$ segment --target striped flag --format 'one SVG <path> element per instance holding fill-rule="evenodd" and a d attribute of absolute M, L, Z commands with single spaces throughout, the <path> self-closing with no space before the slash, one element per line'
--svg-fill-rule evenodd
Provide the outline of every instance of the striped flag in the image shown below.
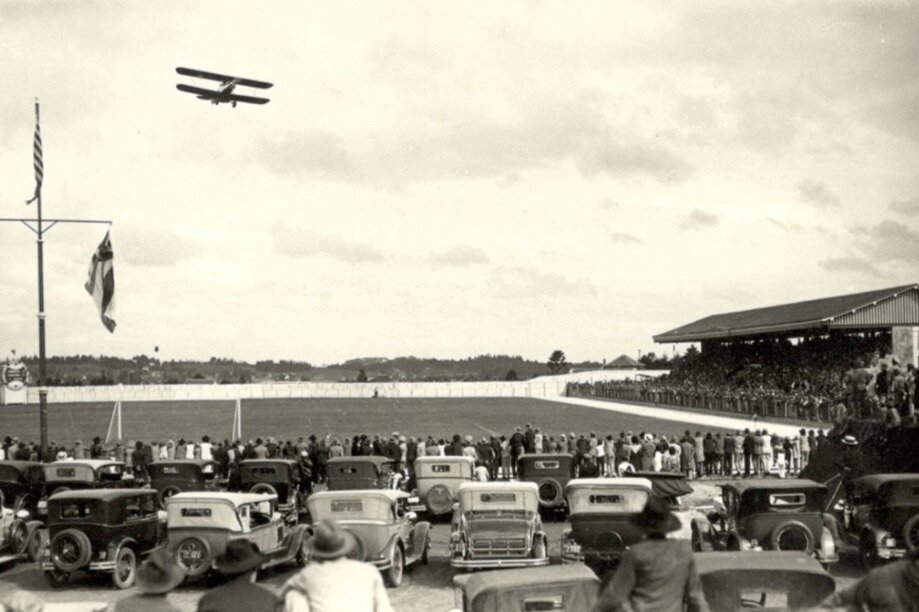
<path fill-rule="evenodd" d="M 43 154 L 39 118 L 39 105 L 36 100 L 35 107 L 36 120 L 33 143 L 33 164 L 36 183 L 35 190 L 32 198 L 26 201 L 27 204 L 30 204 L 37 199 L 40 195 L 43 179 Z"/>
<path fill-rule="evenodd" d="M 93 255 L 89 270 L 89 276 L 85 286 L 87 291 L 92 297 L 98 309 L 102 323 L 112 333 L 116 325 L 114 317 L 115 306 L 114 293 L 115 288 L 113 264 L 113 251 L 108 231 Z"/>

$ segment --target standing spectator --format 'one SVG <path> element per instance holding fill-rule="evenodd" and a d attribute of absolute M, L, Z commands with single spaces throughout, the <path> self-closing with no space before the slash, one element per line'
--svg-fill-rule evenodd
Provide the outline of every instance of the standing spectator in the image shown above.
<path fill-rule="evenodd" d="M 874 381 L 874 388 L 875 394 L 879 401 L 882 405 L 886 402 L 886 398 L 889 390 L 890 382 L 890 374 L 888 371 L 888 364 L 885 362 L 881 362 L 880 366 L 880 370 L 876 375 Z"/>
<path fill-rule="evenodd" d="M 714 463 L 713 467 L 716 474 L 724 474 L 724 460 L 726 451 L 725 446 L 725 437 L 724 439 L 719 431 L 715 436 L 714 441 Z"/>
<path fill-rule="evenodd" d="M 237 538 L 227 543 L 225 552 L 216 559 L 214 564 L 216 569 L 227 581 L 223 584 L 207 591 L 199 600 L 197 608 L 198 612 L 248 612 L 258 610 L 275 611 L 281 600 L 271 591 L 255 584 L 257 574 L 261 566 L 266 560 L 253 542 Z"/>
<path fill-rule="evenodd" d="M 805 429 L 802 428 L 799 432 L 798 444 L 800 453 L 800 457 L 799 472 L 805 468 L 809 462 L 810 450 L 811 449 L 809 437 Z"/>
<path fill-rule="evenodd" d="M 616 456 L 616 447 L 613 436 L 611 435 L 607 435 L 603 443 L 603 454 L 605 462 L 604 474 L 608 476 L 615 476 Z"/>
<path fill-rule="evenodd" d="M 90 449 L 90 459 L 99 459 L 103 458 L 104 454 L 104 450 L 102 444 L 101 438 L 97 436 L 93 438 L 93 443 Z"/>
<path fill-rule="evenodd" d="M 514 461 L 515 461 L 510 441 L 505 438 L 505 436 L 501 436 L 501 445 L 502 475 L 504 480 L 509 480 L 509 479 L 514 471 Z"/>
<path fill-rule="evenodd" d="M 825 608 L 866 611 L 915 611 L 919 609 L 919 551 L 914 550 L 907 558 L 874 568 L 856 583 L 831 595 L 821 606 Z"/>
<path fill-rule="evenodd" d="M 693 454 L 696 466 L 696 474 L 699 479 L 705 474 L 704 466 L 705 456 L 704 439 L 701 432 L 697 431 L 693 439 L 694 445 L 694 450 Z"/>
<path fill-rule="evenodd" d="M 755 435 L 748 429 L 746 428 L 742 447 L 744 458 L 744 476 L 748 478 L 751 474 L 751 466 L 754 471 L 756 469 L 755 454 L 756 442 Z"/>
<path fill-rule="evenodd" d="M 174 561 L 171 554 L 164 548 L 160 548 L 152 550 L 136 571 L 136 583 L 138 592 L 118 600 L 108 609 L 114 612 L 179 612 L 179 608 L 173 605 L 168 598 L 168 593 L 173 590 L 185 580 L 185 572 Z"/>
<path fill-rule="evenodd" d="M 203 460 L 213 460 L 213 445 L 209 436 L 205 434 L 202 438 L 202 441 L 200 445 L 200 458 Z"/>
<path fill-rule="evenodd" d="M 703 448 L 704 460 L 705 474 L 709 476 L 715 475 L 714 465 L 715 461 L 715 442 L 711 432 L 708 432 L 703 440 Z"/>
<path fill-rule="evenodd" d="M 535 452 L 535 432 L 532 427 L 531 423 L 527 423 L 526 427 L 524 432 L 525 452 L 531 454 Z"/>
<path fill-rule="evenodd" d="M 735 453 L 735 437 L 729 433 L 725 433 L 723 445 L 724 446 L 723 463 L 721 467 L 722 473 L 726 476 L 732 476 L 734 472 L 734 463 L 733 461 Z"/>
<path fill-rule="evenodd" d="M 142 441 L 137 441 L 135 445 L 135 449 L 131 454 L 132 460 L 132 464 L 134 471 L 135 481 L 141 483 L 145 481 L 146 467 L 148 465 L 146 449 L 145 449 Z"/>
<path fill-rule="evenodd" d="M 260 437 L 255 440 L 255 445 L 252 449 L 252 453 L 255 454 L 253 458 L 260 459 L 268 459 L 268 448 Z"/>
<path fill-rule="evenodd" d="M 80 460 L 85 459 L 85 449 L 81 440 L 78 439 L 74 441 L 73 458 L 76 460 Z M 14 439 L 14 442 L 18 443 L 18 439 Z"/>
<path fill-rule="evenodd" d="M 764 449 L 764 443 L 763 432 L 760 430 L 756 430 L 754 434 L 754 444 L 753 457 L 756 476 L 760 477 L 764 476 L 764 461 L 763 457 Z"/>
<path fill-rule="evenodd" d="M 281 591 L 284 612 L 336 612 L 342 610 L 358 610 L 372 612 L 393 612 L 378 569 L 371 565 L 346 558 L 348 554 L 356 545 L 355 536 L 331 521 L 321 521 L 314 526 L 314 535 L 311 541 L 310 562 L 308 566 L 296 574 L 285 583 Z"/>
<path fill-rule="evenodd" d="M 681 472 L 690 480 L 693 478 L 694 470 L 693 466 L 694 462 L 694 445 L 687 432 L 680 444 L 681 452 L 680 458 L 681 462 Z"/>
<path fill-rule="evenodd" d="M 521 432 L 521 428 L 516 426 L 514 434 L 511 435 L 509 443 L 510 447 L 510 478 L 516 478 L 516 467 L 518 458 L 525 452 L 525 437 Z"/>
<path fill-rule="evenodd" d="M 773 455 L 774 449 L 771 435 L 769 434 L 767 430 L 763 430 L 761 434 L 763 442 L 762 458 L 763 464 L 763 475 L 768 476 L 773 465 Z"/>
<path fill-rule="evenodd" d="M 654 442 L 653 435 L 650 433 L 646 433 L 642 441 L 639 457 L 639 467 L 641 471 L 654 471 L 654 459 L 657 446 Z"/>
<path fill-rule="evenodd" d="M 543 442 L 544 436 L 537 427 L 534 430 L 533 453 L 539 453 L 543 452 Z"/>
<path fill-rule="evenodd" d="M 733 436 L 734 442 L 734 458 L 733 463 L 734 473 L 740 475 L 742 472 L 742 468 L 744 460 L 744 443 L 745 435 L 738 429 Z"/>

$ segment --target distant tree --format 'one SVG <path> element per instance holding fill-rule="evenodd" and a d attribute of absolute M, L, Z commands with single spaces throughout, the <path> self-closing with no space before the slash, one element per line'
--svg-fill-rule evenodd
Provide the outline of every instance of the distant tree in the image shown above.
<path fill-rule="evenodd" d="M 562 350 L 556 349 L 550 356 L 547 365 L 548 369 L 551 374 L 558 374 L 565 370 L 568 366 L 564 352 Z"/>
<path fill-rule="evenodd" d="M 519 380 L 517 372 L 512 368 L 510 369 L 509 369 L 504 379 L 506 381 L 515 381 Z"/>
<path fill-rule="evenodd" d="M 362 367 L 359 371 L 357 378 L 357 382 L 368 382 L 368 378 L 363 368 Z"/>

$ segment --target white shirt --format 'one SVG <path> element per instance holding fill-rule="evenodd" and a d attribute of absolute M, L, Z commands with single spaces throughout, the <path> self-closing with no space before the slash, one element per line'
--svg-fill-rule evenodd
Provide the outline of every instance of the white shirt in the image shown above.
<path fill-rule="evenodd" d="M 189 442 L 186 447 L 186 459 L 193 459 L 195 458 L 194 453 L 195 455 L 195 444 L 190 442 Z"/>
<path fill-rule="evenodd" d="M 213 445 L 208 442 L 203 442 L 200 444 L 201 454 L 201 459 L 206 460 L 212 460 L 213 458 L 212 453 L 212 449 Z"/>
<path fill-rule="evenodd" d="M 489 473 L 487 468 L 483 466 L 477 466 L 475 469 L 475 474 L 477 482 L 489 482 Z"/>
<path fill-rule="evenodd" d="M 342 558 L 332 561 L 319 562 L 313 561 L 285 584 L 283 608 L 284 612 L 337 612 L 342 611 L 393 612 L 379 572 L 372 564 Z"/>

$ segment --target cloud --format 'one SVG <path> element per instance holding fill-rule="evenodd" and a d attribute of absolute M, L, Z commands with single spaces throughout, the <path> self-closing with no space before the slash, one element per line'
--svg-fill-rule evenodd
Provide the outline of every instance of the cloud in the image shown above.
<path fill-rule="evenodd" d="M 137 227 L 127 226 L 112 233 L 113 248 L 116 258 L 116 265 L 119 259 L 126 263 L 139 266 L 158 267 L 170 267 L 182 261 L 199 255 L 202 251 L 197 243 L 187 240 L 166 229 L 151 227 L 141 229 Z"/>
<path fill-rule="evenodd" d="M 302 174 L 312 174 L 334 178 L 359 179 L 359 174 L 346 149 L 342 138 L 329 130 L 305 129 L 294 129 L 286 132 L 283 138 L 278 143 L 263 139 L 261 147 L 261 163 L 267 168 L 281 175 L 298 176 Z"/>
<path fill-rule="evenodd" d="M 861 240 L 860 246 L 870 257 L 879 262 L 901 261 L 907 263 L 919 263 L 919 234 L 902 223 L 888 219 L 886 219 L 872 227 L 856 227 L 852 233 Z"/>
<path fill-rule="evenodd" d="M 277 253 L 293 258 L 304 257 L 325 256 L 340 261 L 353 264 L 358 263 L 383 261 L 384 255 L 380 250 L 369 244 L 349 241 L 337 236 L 322 235 L 306 229 L 289 227 L 285 225 L 276 224 L 271 227 L 271 234 L 274 244 L 274 248 Z"/>
<path fill-rule="evenodd" d="M 817 264 L 822 268 L 831 272 L 855 272 L 876 275 L 881 273 L 869 260 L 855 257 L 841 257 L 839 258 L 833 258 L 822 260 Z"/>
<path fill-rule="evenodd" d="M 604 210 L 610 210 L 615 209 L 619 207 L 619 203 L 615 200 L 609 197 L 600 200 L 599 207 Z"/>
<path fill-rule="evenodd" d="M 593 297 L 597 295 L 596 287 L 585 279 L 565 276 L 551 272 L 538 270 L 532 267 L 513 267 L 497 266 L 488 279 L 488 286 L 494 296 L 504 299 L 529 299 Z"/>
<path fill-rule="evenodd" d="M 801 225 L 794 223 L 786 223 L 773 218 L 768 218 L 767 221 L 777 227 L 785 231 L 790 231 L 797 232 L 803 229 Z"/>
<path fill-rule="evenodd" d="M 621 232 L 615 232 L 610 234 L 610 239 L 612 243 L 619 244 L 641 244 L 644 242 L 635 236 L 629 233 Z"/>
<path fill-rule="evenodd" d="M 680 228 L 684 230 L 692 230 L 701 229 L 717 225 L 719 221 L 718 217 L 712 213 L 708 213 L 698 209 L 694 209 L 684 218 L 680 224 Z"/>
<path fill-rule="evenodd" d="M 806 179 L 799 182 L 796 186 L 798 193 L 802 200 L 818 208 L 823 209 L 836 207 L 840 207 L 840 198 L 829 190 L 825 183 L 816 181 L 810 179 Z"/>
<path fill-rule="evenodd" d="M 908 200 L 895 200 L 890 203 L 889 207 L 892 211 L 911 217 L 919 214 L 919 197 Z"/>
<path fill-rule="evenodd" d="M 455 245 L 446 251 L 433 257 L 434 263 L 438 265 L 460 267 L 465 267 L 473 265 L 489 263 L 490 259 L 484 251 L 476 247 L 465 245 Z"/>

